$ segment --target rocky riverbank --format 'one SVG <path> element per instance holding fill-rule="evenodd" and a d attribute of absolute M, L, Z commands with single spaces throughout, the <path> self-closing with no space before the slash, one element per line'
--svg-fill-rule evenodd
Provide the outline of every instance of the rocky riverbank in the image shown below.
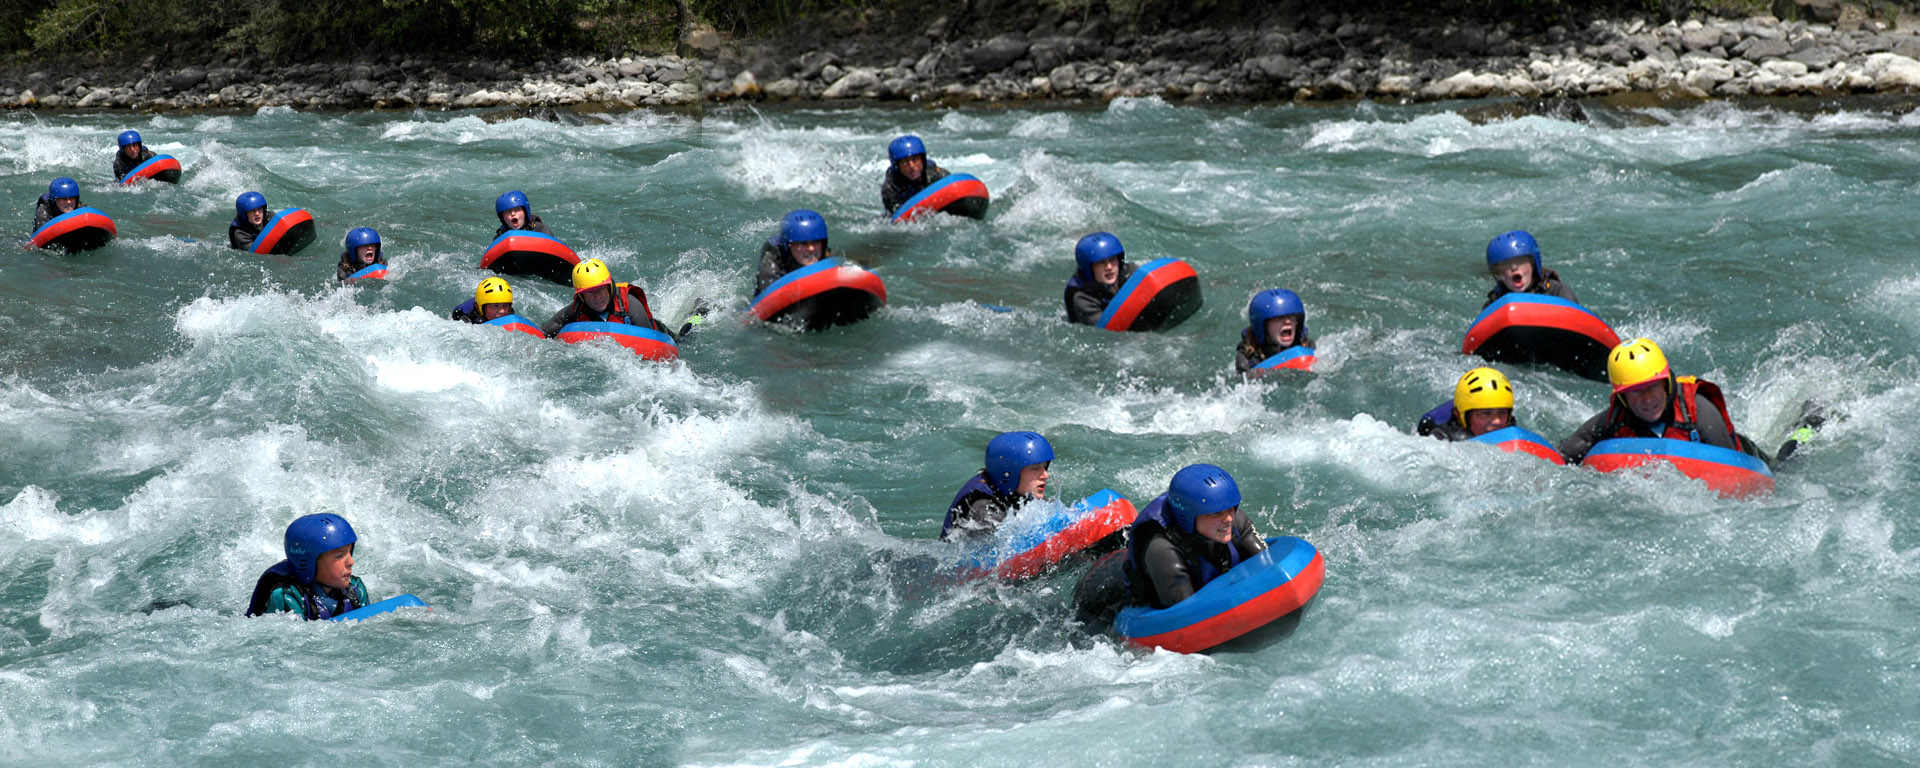
<path fill-rule="evenodd" d="M 721 100 L 905 100 L 934 103 L 1145 96 L 1206 101 L 1381 99 L 1411 101 L 1493 97 L 1588 97 L 1633 92 L 1710 97 L 1920 93 L 1920 30 L 1859 19 L 1838 23 L 1784 22 L 1769 16 L 1657 24 L 1641 19 L 1595 21 L 1575 29 L 1555 26 L 1533 35 L 1517 35 L 1509 25 L 1458 24 L 1412 30 L 1331 14 L 1230 29 L 1200 29 L 1145 33 L 1117 31 L 1101 20 L 1044 19 L 1030 29 L 968 40 L 943 16 L 905 35 L 834 35 L 796 41 L 727 42 L 705 29 L 688 36 L 697 57 L 569 57 L 507 65 L 484 60 L 437 61 L 394 55 L 378 59 L 265 68 L 249 61 L 227 60 L 171 69 L 154 66 L 65 70 L 19 66 L 0 73 L 0 105 L 18 109 L 231 109 L 281 105 L 308 109 L 557 107 L 625 108 L 686 107 Z"/>

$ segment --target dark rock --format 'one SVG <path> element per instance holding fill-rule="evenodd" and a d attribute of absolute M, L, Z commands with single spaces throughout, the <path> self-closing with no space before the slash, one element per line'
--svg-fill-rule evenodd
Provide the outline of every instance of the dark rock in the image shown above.
<path fill-rule="evenodd" d="M 1787 56 L 1788 60 L 1805 64 L 1812 70 L 1820 70 L 1828 68 L 1835 62 L 1844 58 L 1844 53 L 1831 46 L 1822 45 L 1796 52 Z"/>
<path fill-rule="evenodd" d="M 349 94 L 361 97 L 371 96 L 376 90 L 376 86 L 372 81 L 363 78 L 349 81 L 341 87 L 344 94 Z"/>
<path fill-rule="evenodd" d="M 206 80 L 207 74 L 204 70 L 197 68 L 188 68 L 167 77 L 166 84 L 169 89 L 176 91 L 186 90 L 198 85 Z"/>
<path fill-rule="evenodd" d="M 1295 62 L 1287 56 L 1275 54 L 1252 59 L 1247 62 L 1253 71 L 1271 81 L 1285 81 L 1291 79 L 1297 68 Z"/>
<path fill-rule="evenodd" d="M 963 54 L 963 62 L 978 72 L 997 72 L 1028 53 L 1030 45 L 1023 37 L 1012 35 L 1000 35 Z"/>
<path fill-rule="evenodd" d="M 827 66 L 837 63 L 839 59 L 835 54 L 829 51 L 816 50 L 803 55 L 799 60 L 799 65 L 793 76 L 797 79 L 802 81 L 816 79 Z"/>

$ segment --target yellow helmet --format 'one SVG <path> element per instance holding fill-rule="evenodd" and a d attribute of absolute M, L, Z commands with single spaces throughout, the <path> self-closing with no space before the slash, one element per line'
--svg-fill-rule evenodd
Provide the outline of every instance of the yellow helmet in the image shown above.
<path fill-rule="evenodd" d="M 476 309 L 484 308 L 487 304 L 502 303 L 510 304 L 514 301 L 511 287 L 503 278 L 491 277 L 482 281 L 477 287 L 474 294 L 475 305 Z"/>
<path fill-rule="evenodd" d="M 1662 350 L 1653 342 L 1644 338 L 1637 338 L 1614 347 L 1608 358 L 1608 377 L 1615 394 L 1652 381 L 1669 379 L 1671 373 L 1668 361 Z"/>
<path fill-rule="evenodd" d="M 610 272 L 604 263 L 597 259 L 590 259 L 576 265 L 572 271 L 572 281 L 576 294 L 582 292 L 605 285 L 610 285 L 613 281 Z"/>
<path fill-rule="evenodd" d="M 1469 371 L 1461 377 L 1456 386 L 1453 399 L 1456 420 L 1465 426 L 1466 414 L 1473 410 L 1488 409 L 1513 409 L 1515 400 L 1510 383 L 1502 373 L 1490 367 L 1481 367 Z"/>

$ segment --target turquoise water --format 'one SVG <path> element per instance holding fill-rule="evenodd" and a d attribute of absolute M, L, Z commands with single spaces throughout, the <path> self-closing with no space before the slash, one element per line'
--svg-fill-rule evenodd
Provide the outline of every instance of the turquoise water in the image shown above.
<path fill-rule="evenodd" d="M 0 121 L 0 194 L 19 237 L 52 176 L 80 178 L 85 202 L 117 218 L 120 240 L 75 257 L 17 250 L 0 261 L 0 763 L 21 765 L 506 764 L 607 765 L 1904 765 L 1920 762 L 1919 528 L 1911 520 L 1920 472 L 1915 243 L 1920 117 L 1867 105 L 1821 116 L 1724 105 L 1474 124 L 1443 107 L 1198 108 L 1128 99 L 1085 111 L 786 110 L 493 121 L 469 114 L 10 115 Z M 1041 430 L 1058 450 L 1052 489 L 1070 501 L 1107 486 L 1144 503 L 1184 464 L 1205 460 L 1233 471 L 1259 528 L 1315 542 L 1328 562 L 1326 587 L 1291 638 L 1256 650 L 1200 656 L 1134 652 L 1072 623 L 1072 573 L 1029 584 L 952 584 L 940 574 L 960 556 L 935 541 L 944 506 L 997 431 Z M 1624 336 L 1654 337 L 1681 369 L 1724 383 L 1741 431 L 1775 446 L 1807 397 L 1843 413 L 1764 498 L 1728 501 L 1673 473 L 1614 477 L 1409 434 L 1472 362 L 1456 350 L 1488 287 L 1481 253 L 1489 236 L 1530 228 L 1561 275 Z M 790 207 L 816 207 L 832 225 L 834 249 L 885 277 L 891 306 L 866 324 L 808 336 L 748 325 L 723 312 L 669 365 L 445 320 L 480 278 L 495 194 L 523 188 L 557 236 L 648 289 L 660 314 L 677 316 L 699 299 L 744 307 L 758 244 Z M 286 522 L 319 510 L 348 516 L 360 534 L 356 569 L 377 597 L 413 592 L 437 609 L 353 626 L 238 618 L 257 574 L 278 559 Z M 1207 306 L 1174 332 L 1124 336 L 1064 324 L 1059 296 L 1077 236 L 1112 229 L 1136 260 L 1178 255 L 1202 274 Z M 916 131 L 944 166 L 983 178 L 997 197 L 988 219 L 884 225 L 876 193 L 887 139 Z M 1320 348 L 1317 373 L 1249 384 L 1229 374 L 1247 296 L 1280 285 L 1303 294 Z M 314 213 L 322 241 L 296 257 L 254 257 L 223 248 L 233 197 L 249 188 Z M 1603 404 L 1605 387 L 1553 370 L 1511 368 L 1522 424 L 1557 440 Z M 107 179 L 113 135 L 129 126 L 188 167 L 183 185 L 115 189 Z M 341 235 L 360 224 L 379 228 L 392 266 L 390 283 L 338 289 L 331 277 Z M 567 298 L 561 286 L 515 279 L 520 314 L 543 319 Z"/>

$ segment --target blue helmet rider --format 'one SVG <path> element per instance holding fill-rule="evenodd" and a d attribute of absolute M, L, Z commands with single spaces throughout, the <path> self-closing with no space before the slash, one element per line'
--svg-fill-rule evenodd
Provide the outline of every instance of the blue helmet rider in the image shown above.
<path fill-rule="evenodd" d="M 1176 473 L 1170 482 L 1168 490 L 1168 506 L 1175 528 L 1186 533 L 1195 533 L 1198 518 L 1236 508 L 1241 504 L 1242 497 L 1235 481 L 1223 468 L 1208 464 L 1195 464 L 1184 468 Z"/>
<path fill-rule="evenodd" d="M 350 524 L 343 518 L 332 514 L 319 513 L 302 516 L 291 523 L 286 530 L 284 541 L 286 557 L 295 579 L 302 583 L 310 583 L 314 581 L 319 556 L 330 551 L 355 544 L 357 536 Z"/>
<path fill-rule="evenodd" d="M 124 150 L 127 146 L 142 144 L 143 142 L 140 134 L 135 130 L 128 130 L 119 134 L 117 141 L 120 148 Z"/>
<path fill-rule="evenodd" d="M 890 162 L 895 163 L 908 158 L 926 155 L 926 150 L 924 144 L 920 138 L 914 135 L 903 135 L 891 141 L 889 145 L 889 156 Z"/>
<path fill-rule="evenodd" d="M 37 230 L 53 219 L 72 212 L 80 207 L 80 187 L 73 178 L 61 177 L 53 180 L 50 184 L 47 192 L 39 197 L 35 205 L 35 216 L 33 229 Z"/>
<path fill-rule="evenodd" d="M 381 241 L 377 231 L 369 227 L 359 227 L 348 231 L 344 241 L 345 250 L 341 255 L 337 269 L 336 278 L 342 280 L 368 266 L 378 263 L 385 263 Z"/>
<path fill-rule="evenodd" d="M 256 191 L 249 191 L 237 196 L 235 204 L 236 214 L 244 219 L 249 212 L 264 209 L 267 204 L 263 194 Z"/>
<path fill-rule="evenodd" d="M 1083 281 L 1096 282 L 1091 270 L 1092 265 L 1111 259 L 1120 259 L 1124 268 L 1125 249 L 1120 240 L 1109 232 L 1101 231 L 1084 236 L 1077 241 L 1074 252 L 1077 266 L 1076 273 Z"/>
<path fill-rule="evenodd" d="M 1515 230 L 1498 235 L 1489 242 L 1486 251 L 1487 265 L 1490 271 L 1508 260 L 1523 257 L 1530 257 L 1536 281 L 1541 276 L 1542 264 L 1540 248 L 1532 235 L 1525 230 Z"/>
<path fill-rule="evenodd" d="M 1286 289 L 1270 289 L 1256 294 L 1250 301 L 1247 309 L 1249 322 L 1247 332 L 1259 347 L 1267 347 L 1279 343 L 1282 348 L 1301 343 L 1309 337 L 1305 315 L 1304 303 L 1296 293 Z M 1292 329 L 1292 338 L 1278 342 L 1269 327 L 1269 321 L 1288 317 L 1298 318 Z"/>
<path fill-rule="evenodd" d="M 1023 470 L 1030 466 L 1050 463 L 1055 457 L 1050 443 L 1037 432 L 1023 431 L 1002 433 L 990 441 L 985 452 L 985 469 L 989 483 L 996 493 L 1005 496 L 1014 495 L 1020 488 Z M 1046 476 L 1043 468 L 1040 478 L 1040 490 L 1044 491 Z"/>
<path fill-rule="evenodd" d="M 74 200 L 76 207 L 80 192 L 79 186 L 74 179 L 67 177 L 59 177 L 50 182 L 47 200 L 55 202 L 68 199 Z"/>
<path fill-rule="evenodd" d="M 537 219 L 531 210 L 529 198 L 522 191 L 514 190 L 501 194 L 496 200 L 496 215 L 505 230 L 528 230 L 533 229 L 532 225 Z M 536 231 L 545 231 L 542 227 Z"/>

